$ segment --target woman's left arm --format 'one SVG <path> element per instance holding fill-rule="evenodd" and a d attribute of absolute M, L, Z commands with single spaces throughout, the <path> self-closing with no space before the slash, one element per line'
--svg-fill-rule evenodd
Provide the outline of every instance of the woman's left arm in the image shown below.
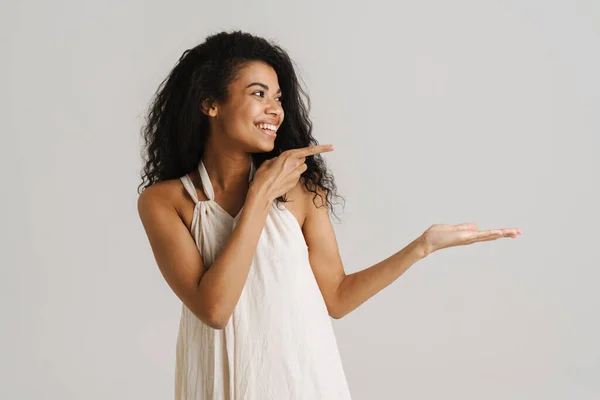
<path fill-rule="evenodd" d="M 329 205 L 325 206 L 321 203 L 322 198 L 317 197 L 313 203 L 314 193 L 306 192 L 306 217 L 302 228 L 308 247 L 310 264 L 327 307 L 330 316 L 336 319 L 342 318 L 394 281 L 416 262 L 425 257 L 424 243 L 420 237 L 390 257 L 366 269 L 346 275 L 342 263 L 334 230 L 330 220 L 328 209 Z M 323 199 L 325 195 L 321 192 Z M 315 206 L 315 201 L 319 207 Z"/>
<path fill-rule="evenodd" d="M 306 196 L 307 200 L 304 206 L 306 210 L 303 231 L 308 247 L 310 263 L 330 315 L 334 318 L 338 319 L 346 315 L 394 281 L 415 263 L 433 252 L 450 247 L 468 245 L 479 242 L 493 241 L 502 238 L 515 238 L 522 234 L 521 228 L 509 228 L 486 230 L 480 230 L 476 224 L 468 223 L 453 225 L 440 224 L 432 225 L 420 236 L 401 250 L 384 260 L 368 268 L 349 275 L 345 274 L 339 253 L 334 231 L 329 218 L 328 206 L 321 206 L 319 197 L 315 200 L 320 206 L 316 207 L 312 200 L 314 193 Z"/>

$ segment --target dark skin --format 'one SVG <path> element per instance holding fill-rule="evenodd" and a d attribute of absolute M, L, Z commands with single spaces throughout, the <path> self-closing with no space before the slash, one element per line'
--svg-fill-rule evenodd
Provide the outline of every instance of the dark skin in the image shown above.
<path fill-rule="evenodd" d="M 193 201 L 183 187 L 178 179 L 172 181 L 173 190 L 178 192 L 174 197 L 174 206 L 188 230 L 191 230 L 191 225 L 194 205 Z M 287 193 L 289 202 L 285 203 L 286 208 L 294 215 L 297 220 L 300 227 L 302 227 L 306 218 L 306 197 L 308 192 L 304 189 L 303 185 L 300 183 Z M 237 215 L 243 206 L 244 202 L 239 200 L 243 198 L 243 190 L 240 190 L 239 195 L 221 199 L 218 203 L 223 208 L 231 215 Z M 208 200 L 203 190 L 200 177 L 196 169 L 188 175 L 194 184 L 199 201 L 204 201 Z"/>
<path fill-rule="evenodd" d="M 210 130 L 203 159 L 215 193 L 215 201 L 232 217 L 239 214 L 239 221 L 219 256 L 207 272 L 190 232 L 194 203 L 178 179 L 156 183 L 142 193 L 138 201 L 138 210 L 160 270 L 172 290 L 197 317 L 216 329 L 222 329 L 228 322 L 245 283 L 259 237 L 272 203 L 278 197 L 285 193 L 290 201 L 283 204 L 295 217 L 308 245 L 310 265 L 330 315 L 335 318 L 343 317 L 393 282 L 417 261 L 440 249 L 519 235 L 522 230 L 515 228 L 480 231 L 475 224 L 447 225 L 433 225 L 407 246 L 379 263 L 349 275 L 345 273 L 328 209 L 330 204 L 318 208 L 313 200 L 314 193 L 307 191 L 299 175 L 306 170 L 305 160 L 307 156 L 333 151 L 333 146 L 325 145 L 289 150 L 280 156 L 266 161 L 257 169 L 252 184 L 248 182 L 251 153 L 272 151 L 274 144 L 274 133 L 260 123 L 267 122 L 276 130 L 284 118 L 277 75 L 271 67 L 261 62 L 249 62 L 240 72 L 239 77 L 228 87 L 229 99 L 223 104 L 207 101 L 198 108 L 210 117 Z M 207 201 L 196 169 L 190 174 L 200 201 Z M 316 204 L 320 206 L 321 200 L 317 197 Z"/>

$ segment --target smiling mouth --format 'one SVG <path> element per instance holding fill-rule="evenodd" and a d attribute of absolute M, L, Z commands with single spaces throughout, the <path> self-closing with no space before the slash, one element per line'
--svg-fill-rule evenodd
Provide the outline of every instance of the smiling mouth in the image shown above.
<path fill-rule="evenodd" d="M 258 126 L 255 125 L 257 128 L 265 134 L 272 137 L 276 137 L 277 135 L 275 131 L 267 128 L 262 128 Z"/>

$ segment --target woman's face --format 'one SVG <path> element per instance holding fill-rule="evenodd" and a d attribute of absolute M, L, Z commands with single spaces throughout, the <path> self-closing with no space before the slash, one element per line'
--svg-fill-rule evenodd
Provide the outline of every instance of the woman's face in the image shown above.
<path fill-rule="evenodd" d="M 216 103 L 213 108 L 207 111 L 211 122 L 211 137 L 220 146 L 246 152 L 268 152 L 273 150 L 277 129 L 281 126 L 284 116 L 283 108 L 281 103 L 282 95 L 275 70 L 266 63 L 254 61 L 246 64 L 239 71 L 236 79 L 228 86 L 228 98 L 225 104 Z"/>

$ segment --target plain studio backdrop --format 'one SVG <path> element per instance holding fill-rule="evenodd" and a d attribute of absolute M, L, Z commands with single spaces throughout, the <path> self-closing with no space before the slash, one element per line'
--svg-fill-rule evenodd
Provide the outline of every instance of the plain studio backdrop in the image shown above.
<path fill-rule="evenodd" d="M 335 228 L 346 273 L 362 270 L 400 250 L 432 224 L 474 222 L 482 229 L 519 227 L 524 236 L 442 250 L 410 267 L 400 278 L 343 319 L 332 320 L 353 399 L 600 399 L 599 253 L 600 203 L 600 5 L 596 0 L 361 2 L 301 2 L 29 1 L 15 1 L 2 3 L 1 24 L 2 203 L 0 393 L 1 399 L 167 399 L 173 396 L 175 349 L 181 304 L 159 273 L 136 208 L 140 168 L 140 128 L 151 97 L 182 53 L 218 31 L 240 29 L 277 41 L 290 54 L 311 96 L 314 134 L 320 143 L 334 143 L 337 150 L 324 156 L 347 204 Z"/>

